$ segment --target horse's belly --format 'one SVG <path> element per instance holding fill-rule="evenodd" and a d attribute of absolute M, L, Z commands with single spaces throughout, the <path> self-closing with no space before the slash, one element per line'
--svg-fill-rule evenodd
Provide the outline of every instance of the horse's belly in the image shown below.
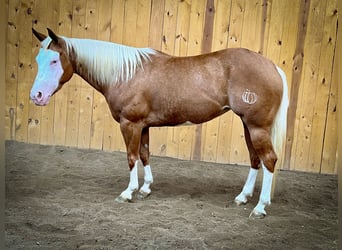
<path fill-rule="evenodd" d="M 189 85 L 186 89 L 185 87 L 176 90 L 163 92 L 160 90 L 152 101 L 151 110 L 160 120 L 161 126 L 170 126 L 187 125 L 204 123 L 230 110 L 228 95 L 224 88 L 222 87 L 215 89 L 212 84 L 210 89 L 199 88 L 198 86 Z"/>
<path fill-rule="evenodd" d="M 158 126 L 184 126 L 200 124 L 211 120 L 217 117 L 230 110 L 230 107 L 226 105 L 218 106 L 214 107 L 210 107 L 210 105 L 203 105 L 202 107 L 196 106 L 192 106 L 192 108 L 181 107 L 179 110 L 172 110 L 175 112 L 172 112 L 169 110 L 161 116 L 163 118 L 159 120 Z"/>

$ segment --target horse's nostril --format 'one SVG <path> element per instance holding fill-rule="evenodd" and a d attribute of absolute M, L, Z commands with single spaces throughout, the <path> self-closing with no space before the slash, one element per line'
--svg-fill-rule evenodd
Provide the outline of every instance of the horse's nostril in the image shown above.
<path fill-rule="evenodd" d="M 38 100 L 38 101 L 43 99 L 43 93 L 40 91 L 38 91 L 35 96 L 36 100 Z"/>

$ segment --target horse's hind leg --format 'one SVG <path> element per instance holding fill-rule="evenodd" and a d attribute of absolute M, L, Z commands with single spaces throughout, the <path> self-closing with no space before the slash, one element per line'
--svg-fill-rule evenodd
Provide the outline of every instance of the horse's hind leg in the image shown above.
<path fill-rule="evenodd" d="M 260 159 L 257 154 L 253 146 L 247 126 L 243 122 L 245 138 L 249 153 L 250 156 L 251 166 L 247 179 L 241 193 L 235 198 L 235 202 L 237 205 L 246 204 L 248 200 L 248 197 L 252 197 L 258 172 L 258 170 L 260 167 Z"/>
<path fill-rule="evenodd" d="M 150 154 L 149 149 L 149 127 L 142 129 L 142 133 L 140 147 L 140 158 L 143 164 L 144 168 L 144 183 L 137 194 L 137 198 L 139 199 L 143 199 L 147 197 L 151 192 L 150 186 L 153 182 L 153 177 L 151 169 L 149 162 L 149 158 Z"/>
<path fill-rule="evenodd" d="M 251 141 L 256 152 L 261 161 L 263 170 L 263 179 L 261 192 L 258 204 L 253 210 L 250 216 L 259 218 L 263 218 L 266 214 L 265 207 L 271 204 L 271 190 L 272 186 L 273 174 L 275 166 L 277 159 L 277 157 L 273 149 L 270 133 L 269 129 L 261 128 L 257 128 L 253 127 L 252 129 L 250 128 L 249 130 Z"/>

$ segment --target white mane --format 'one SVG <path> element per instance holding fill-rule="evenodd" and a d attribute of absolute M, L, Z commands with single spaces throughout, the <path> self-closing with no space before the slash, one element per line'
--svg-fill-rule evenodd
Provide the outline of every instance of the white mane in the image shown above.
<path fill-rule="evenodd" d="M 89 76 L 95 80 L 100 84 L 108 85 L 120 82 L 126 82 L 133 78 L 137 69 L 143 67 L 143 61 L 150 60 L 150 55 L 154 54 L 157 52 L 150 48 L 136 48 L 108 42 L 86 39 L 76 39 L 63 37 L 67 45 L 67 52 L 70 53 L 72 49 L 75 53 L 78 61 L 77 68 L 81 65 L 87 69 Z"/>

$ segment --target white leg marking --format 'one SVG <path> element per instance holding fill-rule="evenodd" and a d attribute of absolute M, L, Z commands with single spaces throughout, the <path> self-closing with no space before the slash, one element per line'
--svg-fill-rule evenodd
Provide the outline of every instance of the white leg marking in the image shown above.
<path fill-rule="evenodd" d="M 235 199 L 235 203 L 239 204 L 238 205 L 247 203 L 247 197 L 252 197 L 258 172 L 258 170 L 256 169 L 250 168 L 250 170 L 245 184 L 242 191 Z"/>
<path fill-rule="evenodd" d="M 153 177 L 150 165 L 146 165 L 145 167 L 144 165 L 144 183 L 142 187 L 141 186 L 140 191 L 142 194 L 149 195 L 151 192 L 150 186 L 153 182 Z"/>
<path fill-rule="evenodd" d="M 120 197 L 123 201 L 132 200 L 132 193 L 137 190 L 139 186 L 138 181 L 138 161 L 136 161 L 134 166 L 130 173 L 130 181 L 127 189 L 125 190 L 121 193 Z"/>
<path fill-rule="evenodd" d="M 252 216 L 252 214 L 256 216 L 265 216 L 266 214 L 265 208 L 266 206 L 271 204 L 271 191 L 272 187 L 273 173 L 271 173 L 262 163 L 263 173 L 263 179 L 261 192 L 258 204 L 257 205 L 253 210 L 251 214 Z"/>

